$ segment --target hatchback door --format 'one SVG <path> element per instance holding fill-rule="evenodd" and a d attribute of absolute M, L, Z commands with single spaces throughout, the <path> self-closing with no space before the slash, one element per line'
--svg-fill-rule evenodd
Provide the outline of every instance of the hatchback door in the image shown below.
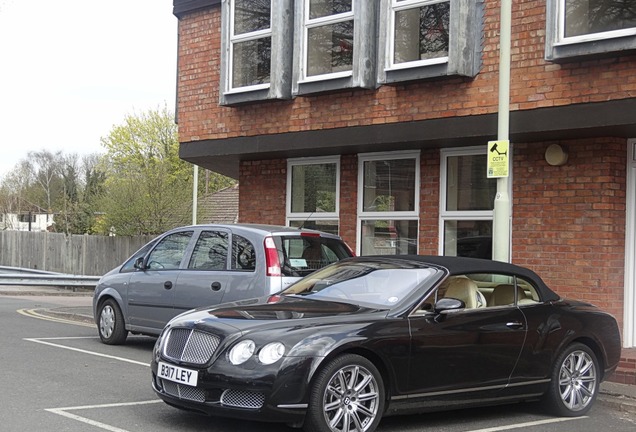
<path fill-rule="evenodd" d="M 174 308 L 174 291 L 188 247 L 193 234 L 193 230 L 188 230 L 168 234 L 159 241 L 156 246 L 144 260 L 143 269 L 132 274 L 129 285 L 128 294 L 128 311 L 129 317 L 128 321 L 132 326 L 147 329 L 153 329 L 160 331 L 169 320 L 176 315 Z"/>

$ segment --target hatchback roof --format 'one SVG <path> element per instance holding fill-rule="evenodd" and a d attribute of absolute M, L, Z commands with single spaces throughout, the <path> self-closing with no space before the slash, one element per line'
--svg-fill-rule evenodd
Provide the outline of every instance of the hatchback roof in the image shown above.
<path fill-rule="evenodd" d="M 236 224 L 205 224 L 185 226 L 175 228 L 170 231 L 181 230 L 191 228 L 205 229 L 208 228 L 243 229 L 255 232 L 259 232 L 264 234 L 269 233 L 292 233 L 297 234 L 302 232 L 315 233 L 330 237 L 339 238 L 337 235 L 332 234 L 321 231 L 310 229 L 285 226 L 279 225 L 238 223 Z"/>

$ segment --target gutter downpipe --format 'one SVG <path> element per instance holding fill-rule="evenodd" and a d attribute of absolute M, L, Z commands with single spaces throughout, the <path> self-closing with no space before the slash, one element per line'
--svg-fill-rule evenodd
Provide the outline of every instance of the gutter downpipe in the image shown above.
<path fill-rule="evenodd" d="M 198 201 L 198 170 L 199 166 L 193 163 L 193 189 L 192 193 L 193 198 L 192 213 L 192 225 L 197 225 Z"/>
<path fill-rule="evenodd" d="M 500 47 L 499 70 L 499 96 L 498 119 L 498 140 L 509 140 L 510 96 L 510 60 L 512 7 L 511 0 L 501 0 L 500 21 Z M 493 222 L 493 260 L 505 262 L 510 262 L 510 254 L 511 232 L 510 228 L 511 210 L 509 192 L 509 177 L 497 178 L 497 191 L 494 203 Z M 509 176 L 512 172 L 511 155 L 512 146 L 509 148 Z"/>

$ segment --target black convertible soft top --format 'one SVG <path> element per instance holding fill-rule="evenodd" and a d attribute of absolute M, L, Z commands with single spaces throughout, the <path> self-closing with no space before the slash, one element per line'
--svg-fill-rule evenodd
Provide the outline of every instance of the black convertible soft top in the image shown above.
<path fill-rule="evenodd" d="M 431 265 L 445 269 L 451 275 L 456 275 L 476 273 L 495 273 L 513 276 L 517 275 L 531 282 L 540 292 L 542 299 L 546 301 L 555 301 L 561 298 L 545 284 L 541 277 L 531 270 L 514 264 L 491 260 L 475 258 L 448 256 L 416 255 L 369 255 L 352 258 L 356 260 L 363 260 L 367 259 L 371 261 L 383 260 L 398 261 L 408 261 Z"/>

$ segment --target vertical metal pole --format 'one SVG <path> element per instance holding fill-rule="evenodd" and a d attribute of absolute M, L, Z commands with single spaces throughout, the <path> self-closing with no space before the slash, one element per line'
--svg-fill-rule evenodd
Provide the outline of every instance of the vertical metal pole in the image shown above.
<path fill-rule="evenodd" d="M 510 74 L 510 59 L 512 8 L 512 0 L 501 0 L 500 21 L 500 46 L 499 69 L 499 97 L 498 120 L 498 140 L 509 140 Z M 497 191 L 494 203 L 493 238 L 493 259 L 499 261 L 510 262 L 510 224 L 511 210 L 509 194 L 509 177 L 497 178 Z M 512 166 L 509 166 L 509 174 L 512 174 Z"/>
<path fill-rule="evenodd" d="M 194 165 L 193 180 L 193 195 L 192 218 L 192 225 L 197 225 L 198 199 L 198 165 Z"/>

